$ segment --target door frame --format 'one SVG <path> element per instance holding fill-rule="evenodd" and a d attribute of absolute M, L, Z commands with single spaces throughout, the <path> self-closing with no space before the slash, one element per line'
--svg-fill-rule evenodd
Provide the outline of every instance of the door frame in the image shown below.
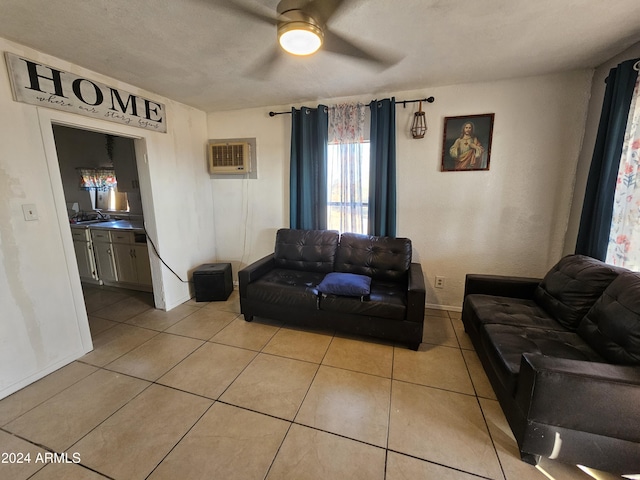
<path fill-rule="evenodd" d="M 126 137 L 134 140 L 137 167 L 140 180 L 142 206 L 146 224 L 156 225 L 155 212 L 150 188 L 142 187 L 150 185 L 150 176 L 146 143 L 149 135 L 144 130 L 55 110 L 37 108 L 38 117 L 47 167 L 54 200 L 54 205 L 70 281 L 83 346 L 87 346 L 91 351 L 92 343 L 85 303 L 73 246 L 57 152 L 53 130 L 54 124 L 90 131 Z M 162 293 L 164 289 L 160 262 L 156 255 L 150 255 L 154 300 L 156 308 L 165 309 L 165 302 Z"/>

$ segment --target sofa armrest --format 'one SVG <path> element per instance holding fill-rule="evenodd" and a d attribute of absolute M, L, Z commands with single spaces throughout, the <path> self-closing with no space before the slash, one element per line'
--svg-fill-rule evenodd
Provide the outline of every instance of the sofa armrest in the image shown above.
<path fill-rule="evenodd" d="M 464 297 L 471 294 L 480 294 L 500 296 L 514 298 L 519 298 L 532 299 L 537 286 L 541 283 L 541 279 L 537 278 L 476 274 L 466 274 Z"/>
<path fill-rule="evenodd" d="M 248 284 L 256 280 L 274 268 L 275 264 L 274 257 L 274 252 L 258 260 L 244 268 L 238 272 L 239 292 L 242 298 L 246 297 L 246 289 Z"/>
<path fill-rule="evenodd" d="M 424 321 L 425 308 L 426 292 L 424 277 L 421 265 L 418 263 L 411 263 L 409 267 L 408 274 L 407 319 L 409 321 L 420 323 Z"/>
<path fill-rule="evenodd" d="M 516 393 L 516 403 L 521 412 L 526 416 L 527 422 L 550 425 L 566 429 L 588 432 L 593 434 L 635 442 L 640 442 L 640 407 L 640 366 L 625 366 L 556 358 L 536 354 L 526 353 L 522 355 L 520 371 Z"/>

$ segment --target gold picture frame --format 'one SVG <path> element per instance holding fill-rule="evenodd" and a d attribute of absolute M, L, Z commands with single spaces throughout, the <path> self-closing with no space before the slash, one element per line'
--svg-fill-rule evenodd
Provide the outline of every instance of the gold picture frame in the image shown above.
<path fill-rule="evenodd" d="M 494 113 L 458 116 L 450 117 L 445 117 L 441 171 L 445 172 L 452 171 L 470 171 L 489 170 L 490 164 L 491 148 L 494 118 Z"/>

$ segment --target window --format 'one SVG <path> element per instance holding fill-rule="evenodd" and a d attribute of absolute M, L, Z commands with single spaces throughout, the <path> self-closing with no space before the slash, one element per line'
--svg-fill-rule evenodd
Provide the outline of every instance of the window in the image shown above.
<path fill-rule="evenodd" d="M 113 186 L 107 190 L 97 192 L 96 207 L 98 209 L 110 211 L 120 211 L 129 212 L 129 207 L 127 193 L 118 191 L 117 186 Z"/>
<path fill-rule="evenodd" d="M 328 160 L 327 183 L 328 188 L 327 223 L 328 229 L 337 230 L 341 232 L 367 233 L 368 227 L 369 168 L 369 142 L 361 142 L 357 143 L 337 144 L 328 144 Z"/>
<path fill-rule="evenodd" d="M 367 108 L 361 104 L 341 104 L 329 108 L 329 127 L 327 157 L 327 228 L 342 232 L 367 233 L 368 229 L 369 169 L 370 157 L 369 141 L 365 137 L 365 123 Z"/>

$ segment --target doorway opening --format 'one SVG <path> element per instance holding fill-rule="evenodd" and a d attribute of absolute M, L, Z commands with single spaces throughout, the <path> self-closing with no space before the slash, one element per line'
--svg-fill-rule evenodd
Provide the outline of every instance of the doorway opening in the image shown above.
<path fill-rule="evenodd" d="M 143 304 L 154 307 L 153 288 L 149 251 L 144 223 L 144 215 L 137 164 L 136 147 L 134 138 L 53 123 L 52 128 L 68 218 L 87 312 L 91 312 L 100 307 L 108 307 L 115 299 L 135 296 L 137 292 L 148 292 L 137 294 Z M 105 306 L 99 303 L 104 299 L 110 299 Z"/>

